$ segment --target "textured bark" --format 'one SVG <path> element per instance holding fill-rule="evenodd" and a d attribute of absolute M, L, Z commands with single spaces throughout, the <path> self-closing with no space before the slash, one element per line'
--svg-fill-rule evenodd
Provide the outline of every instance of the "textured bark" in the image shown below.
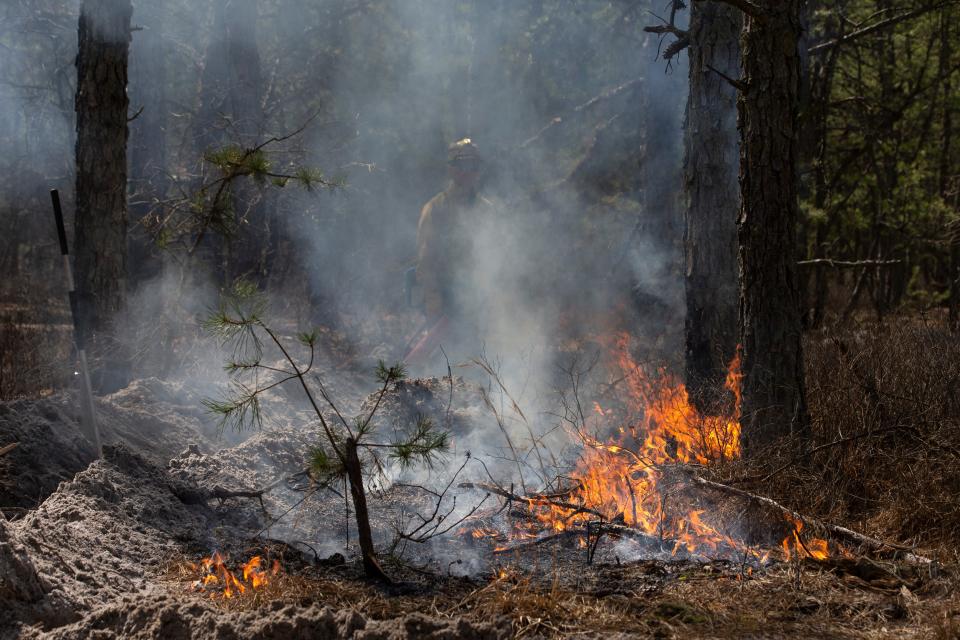
<path fill-rule="evenodd" d="M 82 339 L 94 341 L 94 352 L 102 355 L 106 335 L 114 315 L 124 307 L 127 272 L 126 238 L 127 234 L 127 123 L 128 101 L 126 90 L 132 7 L 130 0 L 84 0 L 80 10 L 76 105 L 77 127 L 76 156 L 76 282 L 80 305 Z M 104 370 L 111 371 L 112 379 L 122 367 L 114 354 Z M 114 380 L 98 386 L 116 387 L 121 381 Z"/>
<path fill-rule="evenodd" d="M 366 576 L 387 584 L 392 582 L 383 570 L 377 559 L 373 541 L 362 475 L 362 469 L 358 454 L 356 441 L 352 438 L 348 438 L 345 442 L 345 465 L 354 506 L 355 517 L 358 529 L 358 539 Z"/>
<path fill-rule="evenodd" d="M 740 321 L 743 381 L 742 441 L 745 454 L 750 456 L 790 435 L 805 437 L 809 431 L 803 372 L 801 311 L 796 264 L 796 227 L 798 219 L 798 111 L 800 84 L 800 0 L 768 0 L 762 3 L 762 16 L 746 16 L 742 42 L 744 91 L 738 103 L 741 150 L 740 184 L 742 201 L 738 223 L 740 283 Z"/>
<path fill-rule="evenodd" d="M 688 198 L 685 215 L 686 363 L 687 387 L 695 404 L 704 410 L 710 410 L 721 397 L 727 368 L 736 351 L 737 339 L 737 217 L 740 199 L 737 180 L 738 136 L 736 125 L 737 90 L 712 68 L 729 77 L 738 77 L 740 64 L 739 42 L 742 20 L 740 12 L 729 6 L 713 2 L 694 2 L 691 6 L 689 61 L 690 92 L 688 96 L 685 135 L 685 187 Z"/>

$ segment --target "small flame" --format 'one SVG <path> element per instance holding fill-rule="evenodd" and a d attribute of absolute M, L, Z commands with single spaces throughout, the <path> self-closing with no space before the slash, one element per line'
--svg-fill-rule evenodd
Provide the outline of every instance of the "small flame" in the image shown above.
<path fill-rule="evenodd" d="M 786 520 L 792 524 L 792 531 L 782 540 L 781 545 L 785 560 L 789 561 L 793 558 L 802 558 L 809 557 L 821 561 L 829 558 L 829 546 L 826 540 L 818 538 L 813 538 L 806 540 L 802 539 L 800 533 L 805 525 L 801 519 L 785 514 Z"/>
<path fill-rule="evenodd" d="M 243 565 L 240 570 L 242 581 L 228 568 L 226 559 L 216 550 L 211 556 L 201 559 L 199 565 L 188 562 L 187 567 L 192 570 L 199 570 L 204 574 L 194 583 L 194 587 L 209 592 L 212 599 L 220 598 L 229 599 L 245 594 L 248 589 L 258 590 L 269 584 L 271 576 L 275 577 L 282 571 L 280 561 L 274 558 L 269 575 L 264 569 L 264 560 L 262 556 L 254 556 Z"/>

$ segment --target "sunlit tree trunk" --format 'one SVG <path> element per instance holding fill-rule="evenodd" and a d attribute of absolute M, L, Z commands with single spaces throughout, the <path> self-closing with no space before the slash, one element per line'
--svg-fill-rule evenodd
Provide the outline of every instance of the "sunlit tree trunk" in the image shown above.
<path fill-rule="evenodd" d="M 686 365 L 687 386 L 693 400 L 701 409 L 710 410 L 720 398 L 727 367 L 735 353 L 737 341 L 737 297 L 736 222 L 740 199 L 737 180 L 738 134 L 736 127 L 736 89 L 719 74 L 737 78 L 739 74 L 739 42 L 742 20 L 739 10 L 719 3 L 694 2 L 691 7 L 689 58 L 690 63 L 685 135 L 685 185 L 688 198 L 685 215 Z"/>
<path fill-rule="evenodd" d="M 124 385 L 126 373 L 125 358 L 108 348 L 107 338 L 113 318 L 124 307 L 127 272 L 127 176 L 128 100 L 126 92 L 132 6 L 130 0 L 84 0 L 80 9 L 76 101 L 77 132 L 76 149 L 76 282 L 81 314 L 81 340 L 92 341 L 91 353 L 105 357 L 101 371 L 105 372 L 99 383 L 101 390 L 108 391 Z"/>
<path fill-rule="evenodd" d="M 807 437 L 809 430 L 803 370 L 801 312 L 796 264 L 796 227 L 798 219 L 798 112 L 800 81 L 800 0 L 768 0 L 750 5 L 758 10 L 746 16 L 742 40 L 743 89 L 738 105 L 741 146 L 740 188 L 742 201 L 738 221 L 740 284 L 740 333 L 743 350 L 743 395 L 742 440 L 745 454 L 751 455 L 790 436 Z"/>

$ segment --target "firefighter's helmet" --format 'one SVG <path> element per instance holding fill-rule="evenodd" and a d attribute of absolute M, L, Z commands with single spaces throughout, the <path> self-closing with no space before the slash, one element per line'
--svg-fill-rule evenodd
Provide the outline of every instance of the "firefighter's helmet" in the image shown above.
<path fill-rule="evenodd" d="M 452 165 L 469 165 L 478 166 L 480 161 L 480 155 L 477 147 L 471 138 L 463 138 L 451 144 L 448 148 L 448 163 Z"/>

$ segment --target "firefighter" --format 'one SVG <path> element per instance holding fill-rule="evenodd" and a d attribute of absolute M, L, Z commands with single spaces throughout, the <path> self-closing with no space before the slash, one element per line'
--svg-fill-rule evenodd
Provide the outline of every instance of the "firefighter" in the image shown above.
<path fill-rule="evenodd" d="M 474 263 L 472 237 L 489 209 L 490 203 L 479 195 L 477 190 L 481 167 L 481 158 L 477 147 L 469 137 L 449 145 L 447 162 L 450 181 L 446 189 L 435 196 L 423 206 L 418 224 L 416 281 L 422 292 L 428 331 L 414 347 L 405 359 L 408 364 L 424 364 L 445 340 L 459 341 L 471 335 L 476 338 L 476 301 L 471 299 L 471 268 Z"/>

